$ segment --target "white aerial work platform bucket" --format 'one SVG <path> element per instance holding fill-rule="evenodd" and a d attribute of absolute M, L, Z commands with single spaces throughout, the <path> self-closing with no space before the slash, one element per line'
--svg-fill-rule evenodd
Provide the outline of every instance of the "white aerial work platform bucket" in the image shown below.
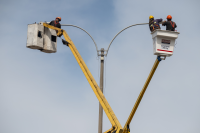
<path fill-rule="evenodd" d="M 44 26 L 40 24 L 29 24 L 28 26 L 27 41 L 27 47 L 33 49 L 43 49 L 43 45 L 44 33 Z"/>
<path fill-rule="evenodd" d="M 55 30 L 45 27 L 44 28 L 44 45 L 43 50 L 41 50 L 42 52 L 49 53 L 55 53 L 57 50 L 57 34 Z"/>
<path fill-rule="evenodd" d="M 153 49 L 154 55 L 163 56 L 172 56 L 173 54 L 174 47 L 175 43 L 175 41 L 178 37 L 179 32 L 170 31 L 166 30 L 162 30 L 158 29 L 154 31 L 150 34 L 152 34 L 153 44 Z"/>
<path fill-rule="evenodd" d="M 43 22 L 38 23 L 40 24 L 29 24 L 28 27 L 27 42 L 27 46 L 28 48 L 41 50 L 42 52 L 49 53 L 55 53 L 57 50 L 57 34 L 55 30 L 48 28 L 43 26 Z"/>

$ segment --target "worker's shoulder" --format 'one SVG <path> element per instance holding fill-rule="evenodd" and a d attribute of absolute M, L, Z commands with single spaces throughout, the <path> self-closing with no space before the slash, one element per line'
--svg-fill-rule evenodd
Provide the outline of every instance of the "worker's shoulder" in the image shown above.
<path fill-rule="evenodd" d="M 157 23 L 161 22 L 163 20 L 161 19 L 155 19 L 154 22 Z"/>
<path fill-rule="evenodd" d="M 176 22 L 172 21 L 172 22 L 176 24 Z"/>
<path fill-rule="evenodd" d="M 52 22 L 51 20 L 49 24 L 53 24 L 54 22 L 54 20 L 52 20 Z"/>
<path fill-rule="evenodd" d="M 171 22 L 170 21 L 166 21 L 165 24 L 171 24 Z"/>
<path fill-rule="evenodd" d="M 176 28 L 177 26 L 176 22 L 172 21 L 174 24 Z"/>
<path fill-rule="evenodd" d="M 168 24 L 172 25 L 170 24 L 175 24 L 176 26 L 176 22 L 172 21 L 168 21 L 167 20 Z"/>

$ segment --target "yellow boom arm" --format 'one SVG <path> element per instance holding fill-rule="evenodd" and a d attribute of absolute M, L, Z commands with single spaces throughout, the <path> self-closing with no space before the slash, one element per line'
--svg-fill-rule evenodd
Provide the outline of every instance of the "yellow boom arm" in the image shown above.
<path fill-rule="evenodd" d="M 127 133 L 125 132 L 131 129 L 128 129 L 132 119 L 140 103 L 147 88 L 157 68 L 161 60 L 162 59 L 158 56 L 153 66 L 147 79 L 143 87 L 143 88 L 140 93 L 131 112 L 123 129 L 123 133 Z"/>
<path fill-rule="evenodd" d="M 113 111 L 106 99 L 99 87 L 89 70 L 81 56 L 75 46 L 65 30 L 63 30 L 47 24 L 45 23 L 43 23 L 44 26 L 58 31 L 57 34 L 59 36 L 63 34 L 63 35 L 65 39 L 68 43 L 68 45 L 70 49 L 75 57 L 77 61 L 85 76 L 94 92 L 96 96 L 104 110 L 106 114 L 112 125 L 112 128 L 110 130 L 106 131 L 108 133 L 114 130 L 116 130 L 116 133 L 121 133 L 122 131 L 122 127 Z"/>

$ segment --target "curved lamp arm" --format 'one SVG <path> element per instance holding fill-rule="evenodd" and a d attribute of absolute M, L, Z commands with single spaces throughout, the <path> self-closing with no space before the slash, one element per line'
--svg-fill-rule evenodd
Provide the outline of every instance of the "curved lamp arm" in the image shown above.
<path fill-rule="evenodd" d="M 107 50 L 106 51 L 105 57 L 106 56 L 107 56 L 109 49 L 111 45 L 114 40 L 120 33 L 129 28 L 133 26 L 140 25 L 145 25 L 150 23 L 141 23 L 137 24 L 131 25 L 125 28 L 118 33 L 112 40 L 109 45 Z"/>
<path fill-rule="evenodd" d="M 67 24 L 61 24 L 61 26 L 72 26 L 80 29 L 87 33 L 91 38 L 92 39 L 94 43 L 96 48 L 97 54 L 98 56 L 98 49 L 97 45 L 92 37 L 87 31 L 82 28 L 75 25 Z"/>

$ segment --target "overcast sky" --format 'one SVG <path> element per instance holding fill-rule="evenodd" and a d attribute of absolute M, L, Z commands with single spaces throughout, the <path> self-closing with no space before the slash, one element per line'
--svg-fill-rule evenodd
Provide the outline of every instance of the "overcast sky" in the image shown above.
<path fill-rule="evenodd" d="M 79 66 L 69 48 L 63 45 L 58 37 L 57 53 L 49 54 L 26 48 L 27 34 L 27 25 L 37 22 L 54 20 L 58 16 L 62 17 L 61 24 L 72 24 L 82 27 L 90 33 L 96 42 L 99 48 L 107 48 L 110 42 L 118 32 L 129 25 L 148 22 L 148 18 L 151 14 L 156 18 L 163 18 L 165 21 L 167 15 L 172 15 L 173 19 L 177 25 L 177 30 L 180 34 L 177 40 L 177 44 L 173 56 L 169 57 L 164 61 L 161 61 L 155 73 L 130 125 L 131 132 L 138 133 L 200 133 L 200 127 L 200 56 L 199 27 L 200 19 L 199 15 L 200 11 L 200 0 L 162 0 L 158 1 L 150 0 L 58 0 L 1 0 L 0 3 L 0 40 L 1 38 L 0 50 L 0 133 L 68 133 L 72 132 L 85 133 L 94 133 L 98 131 L 98 110 L 99 106 L 98 101 Z M 146 80 L 156 58 L 153 54 L 153 48 L 152 37 L 150 33 L 148 25 L 143 25 L 130 28 L 121 33 L 114 41 L 110 48 L 105 64 L 105 81 L 104 88 L 105 96 L 123 127 Z M 91 39 L 86 33 L 79 29 L 74 27 L 61 27 L 68 33 L 97 82 L 99 84 L 99 62 L 94 44 Z M 104 118 L 103 131 L 110 129 L 111 125 L 105 113 Z"/>

